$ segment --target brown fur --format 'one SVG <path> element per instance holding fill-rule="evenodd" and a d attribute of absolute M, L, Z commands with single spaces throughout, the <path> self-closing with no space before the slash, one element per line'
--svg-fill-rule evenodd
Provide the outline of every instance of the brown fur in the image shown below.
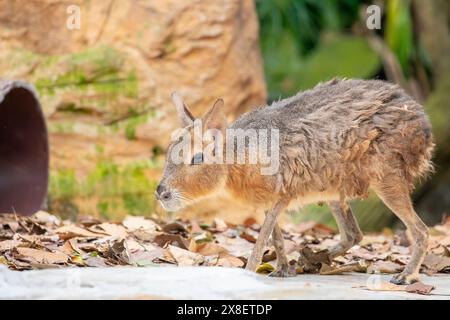
<path fill-rule="evenodd" d="M 260 165 L 174 165 L 167 161 L 162 182 L 179 195 L 178 204 L 183 206 L 223 188 L 232 193 L 236 199 L 270 209 L 254 251 L 246 267 L 253 270 L 260 261 L 265 242 L 273 229 L 277 227 L 276 219 L 281 211 L 298 200 L 302 203 L 328 201 L 337 220 L 342 237 L 340 245 L 330 250 L 332 257 L 341 254 L 361 239 L 359 228 L 347 203 L 349 199 L 366 197 L 371 187 L 405 224 L 415 241 L 411 262 L 402 274 L 395 279 L 398 283 L 415 281 L 426 247 L 426 228 L 413 210 L 410 195 L 415 178 L 424 176 L 432 170 L 431 156 L 433 147 L 430 123 L 422 107 L 396 85 L 377 80 L 345 80 L 335 79 L 268 106 L 257 108 L 237 119 L 229 128 L 238 129 L 252 129 L 275 128 L 280 131 L 280 169 L 278 173 L 270 176 L 260 175 Z M 227 125 L 219 107 L 215 106 L 203 119 L 206 127 L 224 131 Z M 189 129 L 190 114 L 180 100 L 175 102 L 183 120 Z M 274 232 L 273 237 L 279 244 L 281 232 Z"/>

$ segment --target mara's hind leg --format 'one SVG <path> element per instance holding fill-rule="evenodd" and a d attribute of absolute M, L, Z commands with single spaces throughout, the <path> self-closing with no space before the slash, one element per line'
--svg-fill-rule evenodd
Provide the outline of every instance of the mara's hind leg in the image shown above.
<path fill-rule="evenodd" d="M 411 259 L 402 272 L 391 279 L 391 282 L 397 284 L 410 284 L 418 281 L 419 275 L 419 270 L 422 262 L 426 254 L 428 243 L 428 232 L 427 227 L 414 210 L 412 203 L 408 186 L 405 180 L 400 177 L 394 175 L 388 177 L 374 188 L 377 194 L 383 201 L 396 215 L 405 225 L 409 234 L 412 250 Z"/>
<path fill-rule="evenodd" d="M 353 246 L 361 241 L 363 236 L 355 217 L 351 209 L 349 204 L 345 201 L 332 201 L 328 203 L 332 214 L 334 217 L 337 223 L 340 235 L 340 242 L 336 245 L 329 249 L 330 255 L 330 259 L 341 255 L 348 251 Z"/>

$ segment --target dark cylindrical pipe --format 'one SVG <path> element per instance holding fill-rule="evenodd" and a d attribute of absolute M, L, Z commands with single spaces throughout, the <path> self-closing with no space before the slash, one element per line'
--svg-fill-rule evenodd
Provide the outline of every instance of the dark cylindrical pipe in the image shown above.
<path fill-rule="evenodd" d="M 18 214 L 29 215 L 41 209 L 47 193 L 49 164 L 49 154 L 47 130 L 43 113 L 35 90 L 30 84 L 20 81 L 0 80 L 0 213 L 10 213 L 14 212 Z"/>

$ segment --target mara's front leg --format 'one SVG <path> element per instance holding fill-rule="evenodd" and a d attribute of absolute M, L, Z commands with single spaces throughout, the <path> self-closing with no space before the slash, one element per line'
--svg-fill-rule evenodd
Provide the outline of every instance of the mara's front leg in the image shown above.
<path fill-rule="evenodd" d="M 274 277 L 291 277 L 296 276 L 296 270 L 292 268 L 289 264 L 286 254 L 284 244 L 284 240 L 283 236 L 282 231 L 278 223 L 276 223 L 273 230 L 272 234 L 272 238 L 275 249 L 277 260 L 277 266 L 275 271 L 269 274 L 269 276 Z"/>
<path fill-rule="evenodd" d="M 277 223 L 277 219 L 279 215 L 288 205 L 289 201 L 285 200 L 279 200 L 269 211 L 266 216 L 262 226 L 261 225 L 260 233 L 254 247 L 250 257 L 249 258 L 246 266 L 246 270 L 255 271 L 261 262 L 264 251 L 265 244 L 267 243 L 269 237 L 273 231 L 275 226 Z"/>

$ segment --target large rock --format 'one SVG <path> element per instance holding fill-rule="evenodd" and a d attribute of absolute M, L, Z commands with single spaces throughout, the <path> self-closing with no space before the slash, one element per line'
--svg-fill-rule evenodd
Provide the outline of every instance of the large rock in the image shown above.
<path fill-rule="evenodd" d="M 30 0 L 0 1 L 0 75 L 4 78 L 20 78 L 34 83 L 39 92 L 50 130 L 52 179 L 51 196 L 55 199 L 82 198 L 84 202 L 101 189 L 105 197 L 147 192 L 146 201 L 152 199 L 153 182 L 142 182 L 142 188 L 137 187 L 124 191 L 122 176 L 129 176 L 130 170 L 153 180 L 158 176 L 158 165 L 147 163 L 155 146 L 166 148 L 172 130 L 177 126 L 175 112 L 170 100 L 170 93 L 177 89 L 185 98 L 186 102 L 196 115 L 204 113 L 217 97 L 223 97 L 226 103 L 226 112 L 230 120 L 254 106 L 266 101 L 266 90 L 258 41 L 258 25 L 253 1 L 240 0 L 204 1 L 146 0 L 96 1 Z M 80 8 L 80 29 L 71 29 L 74 11 L 73 4 Z M 97 209 L 104 209 L 109 206 L 102 201 L 93 206 Z M 153 208 L 142 206 L 144 212 Z M 104 191 L 106 185 L 112 190 Z"/>

